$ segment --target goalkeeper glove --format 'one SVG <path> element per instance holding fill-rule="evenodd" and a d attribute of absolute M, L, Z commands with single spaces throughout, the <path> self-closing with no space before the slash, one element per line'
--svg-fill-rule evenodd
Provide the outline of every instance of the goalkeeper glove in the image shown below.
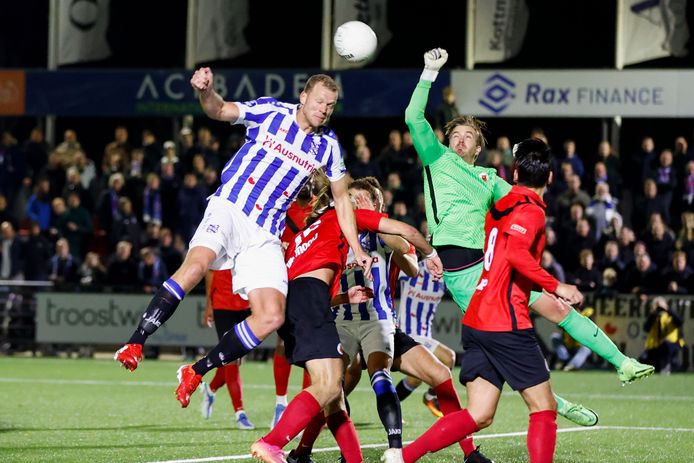
<path fill-rule="evenodd" d="M 424 55 L 424 60 L 425 66 L 420 78 L 422 80 L 427 80 L 432 82 L 436 80 L 438 72 L 448 59 L 448 54 L 446 50 L 441 48 L 436 48 L 426 52 Z"/>

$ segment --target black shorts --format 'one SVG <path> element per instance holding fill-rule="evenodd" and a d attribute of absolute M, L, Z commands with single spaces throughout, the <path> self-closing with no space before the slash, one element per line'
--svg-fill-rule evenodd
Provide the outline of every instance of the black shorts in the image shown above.
<path fill-rule="evenodd" d="M 478 377 L 485 379 L 501 390 L 505 381 L 516 391 L 537 385 L 549 380 L 549 370 L 538 343 L 533 329 L 505 332 L 490 332 L 482 331 L 463 325 L 462 330 L 462 337 L 464 350 L 461 361 L 460 382 L 464 384 Z"/>
<path fill-rule="evenodd" d="M 285 322 L 278 332 L 285 342 L 285 355 L 290 363 L 303 367 L 308 360 L 327 358 L 342 358 L 342 350 L 337 330 L 330 307 L 330 299 L 329 288 L 327 284 L 318 279 L 309 277 L 302 277 L 289 282 L 286 309 Z"/>
<path fill-rule="evenodd" d="M 396 328 L 394 336 L 394 359 L 397 359 L 401 357 L 410 350 L 420 344 L 410 336 L 402 331 L 398 328 Z M 394 365 L 391 369 L 394 371 L 399 371 L 399 368 L 395 368 L 395 362 Z M 396 363 L 399 365 L 399 362 Z"/>
<path fill-rule="evenodd" d="M 251 309 L 237 310 L 214 309 L 214 325 L 219 339 L 221 339 L 225 333 L 244 320 L 251 314 Z"/>

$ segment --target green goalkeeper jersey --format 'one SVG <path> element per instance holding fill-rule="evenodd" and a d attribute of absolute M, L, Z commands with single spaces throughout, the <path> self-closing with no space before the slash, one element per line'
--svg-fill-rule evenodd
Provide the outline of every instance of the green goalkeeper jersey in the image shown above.
<path fill-rule="evenodd" d="M 511 186 L 497 175 L 494 169 L 480 167 L 469 164 L 455 152 L 439 142 L 432 128 L 425 117 L 425 110 L 431 83 L 426 80 L 419 80 L 405 113 L 406 122 L 410 130 L 415 148 L 422 162 L 424 169 L 424 189 L 427 221 L 432 237 L 432 246 L 452 245 L 474 249 L 483 249 L 485 236 L 484 227 L 486 215 L 493 203 L 510 192 Z"/>

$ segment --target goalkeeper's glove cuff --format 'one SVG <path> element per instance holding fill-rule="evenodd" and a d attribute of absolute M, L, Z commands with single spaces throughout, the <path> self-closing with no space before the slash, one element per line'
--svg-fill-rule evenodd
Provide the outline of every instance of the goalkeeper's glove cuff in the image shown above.
<path fill-rule="evenodd" d="M 434 70 L 426 68 L 424 68 L 420 77 L 420 80 L 426 80 L 431 82 L 435 81 L 438 75 L 438 70 Z"/>

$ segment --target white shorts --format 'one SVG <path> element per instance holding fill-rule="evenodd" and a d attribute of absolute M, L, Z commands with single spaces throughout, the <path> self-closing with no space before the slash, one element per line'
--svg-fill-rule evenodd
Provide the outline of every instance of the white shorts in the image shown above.
<path fill-rule="evenodd" d="M 251 290 L 261 288 L 274 288 L 286 296 L 287 292 L 287 272 L 280 239 L 260 227 L 228 200 L 216 197 L 210 197 L 204 216 L 189 244 L 189 248 L 200 246 L 205 247 L 216 253 L 216 259 L 210 267 L 212 270 L 233 269 L 233 291 L 245 298 Z"/>
<path fill-rule="evenodd" d="M 433 353 L 440 344 L 440 342 L 434 338 L 430 337 L 415 335 L 409 335 L 417 342 L 425 347 L 431 352 Z"/>
<path fill-rule="evenodd" d="M 361 348 L 365 361 L 372 352 L 384 352 L 392 358 L 394 354 L 394 342 L 395 326 L 392 320 L 387 319 L 385 320 L 356 320 L 352 321 L 336 320 L 336 324 L 341 343 L 345 351 L 349 356 L 351 361 L 355 358 Z"/>

